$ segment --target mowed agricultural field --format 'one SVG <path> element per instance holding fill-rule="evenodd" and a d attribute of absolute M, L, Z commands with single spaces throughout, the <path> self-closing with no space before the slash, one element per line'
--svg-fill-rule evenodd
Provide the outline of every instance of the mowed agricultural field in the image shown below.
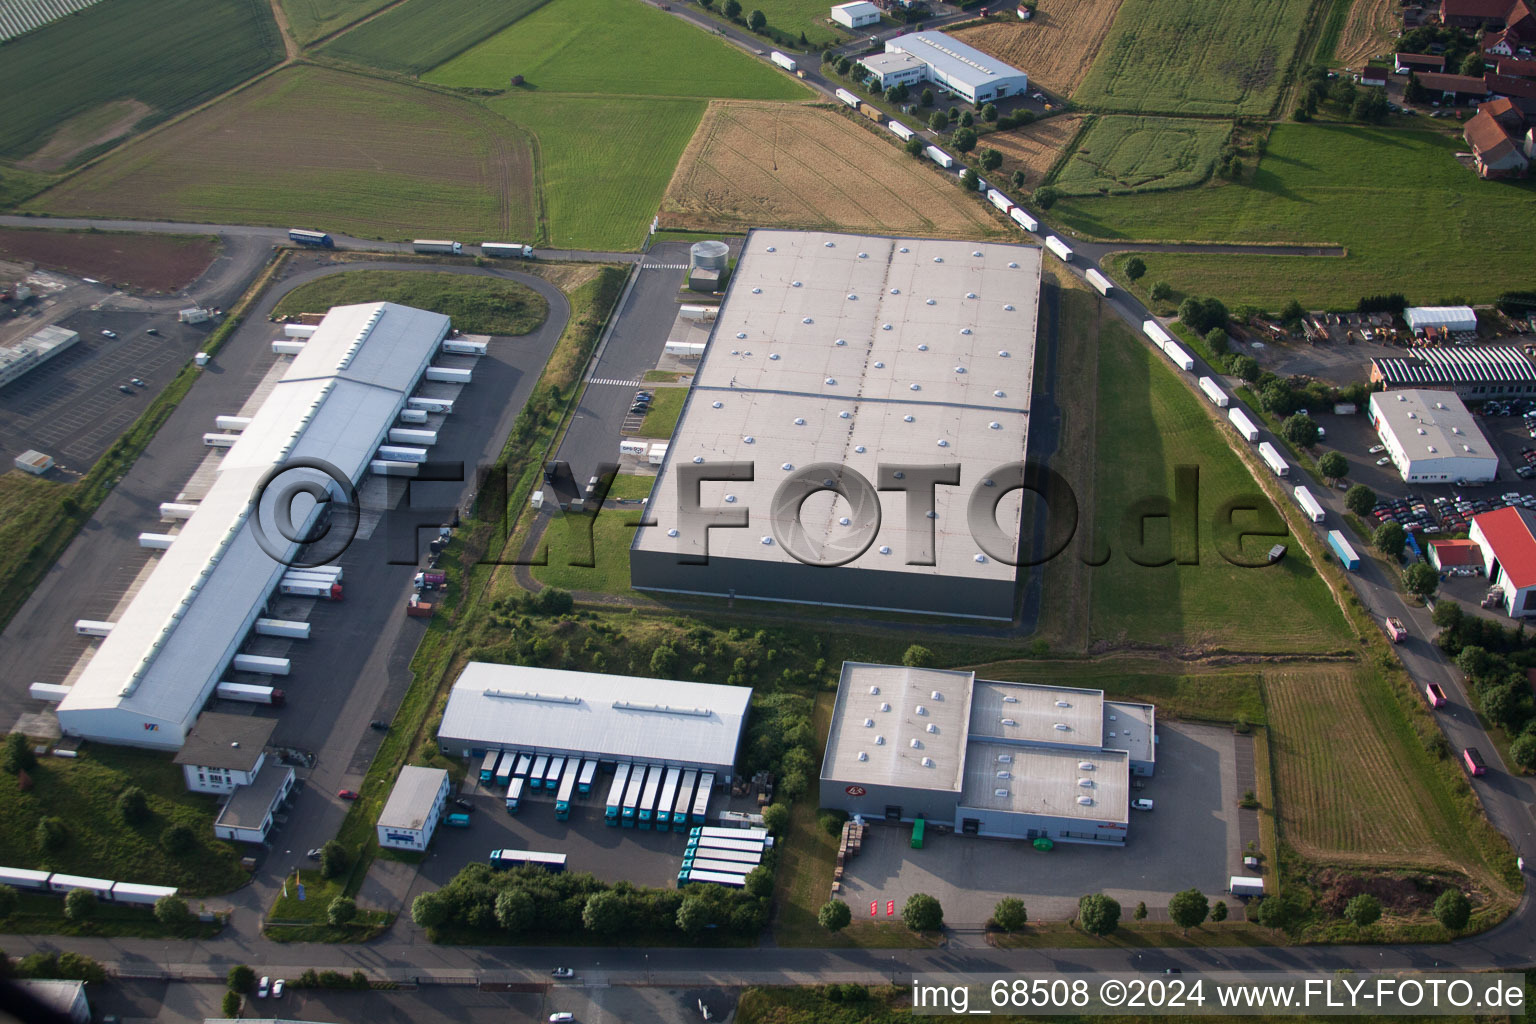
<path fill-rule="evenodd" d="M 1072 98 L 1081 107 L 1105 111 L 1224 116 L 1269 113 L 1297 45 L 1309 6 L 1308 0 L 1125 0 L 1094 65 Z"/>
<path fill-rule="evenodd" d="M 89 118 L 102 106 L 129 99 L 145 105 L 144 118 L 161 119 L 231 88 L 283 59 L 284 51 L 268 0 L 110 0 L 24 35 L 0 47 L 0 96 L 5 96 L 5 113 L 0 119 L 0 157 L 18 161 L 40 149 L 54 132 L 71 132 L 71 118 Z M 84 140 L 64 159 L 101 145 L 129 130 L 140 117 Z"/>
<path fill-rule="evenodd" d="M 719 98 L 787 99 L 810 98 L 810 92 L 795 79 L 765 61 L 755 59 L 655 7 L 632 0 L 553 0 L 511 28 L 498 34 L 425 75 L 424 80 L 441 85 L 489 89 L 505 89 L 512 74 L 523 74 L 530 92 Z M 615 122 L 627 116 L 616 111 Z"/>
<path fill-rule="evenodd" d="M 1026 188 L 1031 190 L 1040 185 L 1061 156 L 1073 142 L 1086 119 L 1084 115 L 1069 114 L 1051 117 L 1019 129 L 992 133 L 985 136 L 985 145 L 996 149 L 1003 155 L 1002 176 L 1011 178 L 1013 171 L 1022 170 L 1027 177 Z"/>
<path fill-rule="evenodd" d="M 426 236 L 531 237 L 535 226 L 532 159 L 527 140 L 510 125 L 475 103 L 405 85 L 314 67 L 288 68 L 219 104 L 124 149 L 31 201 L 25 208 L 47 213 L 183 220 L 212 223 L 309 224 L 364 237 L 393 239 Z"/>
<path fill-rule="evenodd" d="M 515 94 L 487 101 L 490 108 L 537 138 L 538 180 L 543 198 L 542 237 L 549 246 L 568 248 L 630 251 L 640 247 L 680 157 L 698 125 L 707 103 L 700 99 L 589 97 L 539 93 Z"/>
<path fill-rule="evenodd" d="M 1233 128 L 1230 122 L 1197 119 L 1120 115 L 1101 115 L 1095 118 L 1052 183 L 1065 195 L 1115 194 L 1191 186 L 1206 180 Z"/>
<path fill-rule="evenodd" d="M 1294 540 L 1285 561 L 1260 568 L 1241 568 L 1225 560 L 1218 547 L 1217 510 L 1230 499 L 1252 495 L 1260 505 L 1269 504 L 1244 463 L 1227 446 L 1226 435 L 1206 411 L 1208 406 L 1178 378 L 1177 371 L 1115 318 L 1104 319 L 1099 340 L 1093 502 L 1079 512 L 1079 541 L 1059 557 L 1081 557 L 1085 549 L 1109 560 L 1089 571 L 1090 643 L 1113 646 L 1147 644 L 1180 650 L 1220 648 L 1230 652 L 1302 652 L 1314 654 L 1346 648 L 1349 631 L 1327 587 Z M 1198 466 L 1198 565 L 1137 565 L 1170 557 L 1168 520 L 1146 519 L 1146 542 L 1140 555 L 1129 549 L 1137 521 L 1133 506 L 1144 499 L 1173 501 L 1175 466 Z M 1244 541 L 1244 555 L 1258 561 L 1277 538 L 1253 536 Z M 1249 513 L 1237 522 L 1253 523 Z"/>
<path fill-rule="evenodd" d="M 1208 188 L 1129 197 L 1068 198 L 1055 205 L 1051 215 L 1080 234 L 1109 239 L 1339 244 L 1348 247 L 1347 257 L 1225 256 L 1142 253 L 1149 270 L 1142 283 L 1166 279 L 1176 290 L 1276 309 L 1295 296 L 1309 309 L 1353 309 L 1361 296 L 1401 290 L 1412 304 L 1428 305 L 1447 300 L 1490 303 L 1502 291 L 1531 286 L 1530 268 L 1536 265 L 1536 188 L 1531 181 L 1491 182 L 1481 180 L 1454 159 L 1462 140 L 1436 133 L 1341 126 L 1284 124 L 1273 128 L 1266 152 L 1250 182 L 1217 184 Z M 1431 251 L 1415 241 L 1432 224 L 1435 240 Z M 1413 184 L 1405 199 L 1403 182 Z"/>
<path fill-rule="evenodd" d="M 30 261 L 37 265 L 77 276 L 90 277 L 132 290 L 173 292 L 193 282 L 211 263 L 220 248 L 217 237 L 210 235 L 193 235 L 0 228 L 0 256 Z"/>
<path fill-rule="evenodd" d="M 394 0 L 280 0 L 294 38 L 303 47 L 388 5 Z"/>
<path fill-rule="evenodd" d="M 1087 73 L 1109 32 L 1122 0 L 1040 0 L 1034 16 L 1028 22 L 1019 22 L 1013 15 L 981 25 L 954 31 L 954 36 L 972 46 L 1026 72 L 1032 88 L 1043 88 L 1061 96 L 1071 96 Z"/>
<path fill-rule="evenodd" d="M 409 0 L 339 36 L 319 50 L 327 56 L 394 71 L 417 75 L 459 54 L 528 14 L 546 0 Z M 505 86 L 507 75 L 496 86 Z"/>
<path fill-rule="evenodd" d="M 661 225 L 677 229 L 742 231 L 752 227 L 873 231 L 885 234 L 978 238 L 1012 236 L 1015 232 L 950 180 L 853 119 L 818 106 L 714 101 L 678 166 L 662 204 Z"/>
<path fill-rule="evenodd" d="M 1356 65 L 1391 52 L 1401 31 L 1401 15 L 1399 6 L 1392 0 L 1353 0 L 1331 55 L 1321 52 L 1318 57 L 1332 66 Z"/>
<path fill-rule="evenodd" d="M 1315 862 L 1447 869 L 1491 881 L 1493 874 L 1466 835 L 1465 824 L 1443 782 L 1431 771 L 1427 757 L 1387 685 L 1356 664 L 1269 669 L 1263 683 L 1274 766 L 1277 809 L 1283 840 L 1304 857 Z"/>

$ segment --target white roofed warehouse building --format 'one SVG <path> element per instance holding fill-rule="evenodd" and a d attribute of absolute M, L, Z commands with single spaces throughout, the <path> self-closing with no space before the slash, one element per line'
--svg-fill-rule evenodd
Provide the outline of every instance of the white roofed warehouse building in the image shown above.
<path fill-rule="evenodd" d="M 1408 326 L 1414 333 L 1419 334 L 1431 329 L 1455 332 L 1476 332 L 1477 324 L 1475 311 L 1470 306 L 1441 306 L 1439 307 L 1409 307 L 1404 310 L 1403 317 Z"/>
<path fill-rule="evenodd" d="M 1467 407 L 1451 392 L 1426 390 L 1402 390 L 1371 393 L 1368 406 L 1369 419 L 1405 483 L 1448 482 L 1488 482 L 1496 477 L 1499 456 L 1481 432 Z"/>
<path fill-rule="evenodd" d="M 906 34 L 887 40 L 885 46 L 887 53 L 907 53 L 927 65 L 926 79 L 944 88 L 970 103 L 978 105 L 1027 92 L 1029 79 L 1026 73 L 1010 66 L 942 32 L 926 31 Z"/>
<path fill-rule="evenodd" d="M 832 6 L 830 12 L 832 20 L 845 28 L 858 29 L 878 24 L 880 20 L 880 9 L 873 3 L 862 0 Z"/>
<path fill-rule="evenodd" d="M 1536 364 L 1517 346 L 1480 346 L 1428 348 L 1407 356 L 1374 358 L 1371 362 L 1370 381 L 1384 385 L 1387 390 L 1424 388 L 1452 390 L 1463 400 L 1475 402 L 1491 398 L 1536 395 Z"/>
<path fill-rule="evenodd" d="M 178 748 L 286 571 L 300 545 L 256 536 L 251 497 L 270 470 L 302 458 L 322 460 L 355 485 L 368 470 L 372 459 L 450 329 L 448 317 L 390 302 L 336 307 L 328 313 L 220 461 L 215 480 L 58 706 L 57 717 L 64 734 L 107 742 L 170 749 Z M 272 523 L 280 491 L 301 478 L 339 497 L 340 484 L 320 470 L 291 468 L 283 472 L 284 488 L 266 488 L 257 520 Z M 290 502 L 297 537 L 305 535 L 321 508 L 302 493 Z M 262 545 L 283 544 L 275 555 Z"/>
<path fill-rule="evenodd" d="M 375 826 L 380 846 L 413 851 L 425 850 L 443 814 L 450 792 L 449 773 L 443 769 L 408 765 L 403 767 Z"/>
<path fill-rule="evenodd" d="M 1004 838 L 1123 845 L 1129 828 L 1130 775 L 1152 775 L 1155 769 L 1155 709 L 1149 705 L 1104 700 L 1103 691 L 979 680 L 970 672 L 848 662 L 843 666 L 820 782 L 820 805 L 884 821 L 924 821 L 952 826 L 957 833 Z"/>
<path fill-rule="evenodd" d="M 1016 485 L 1027 447 L 1041 261 L 1038 247 L 758 229 L 750 234 L 650 497 L 650 522 L 638 528 L 631 546 L 631 584 L 637 589 L 1007 620 L 1013 615 L 1022 490 Z"/>

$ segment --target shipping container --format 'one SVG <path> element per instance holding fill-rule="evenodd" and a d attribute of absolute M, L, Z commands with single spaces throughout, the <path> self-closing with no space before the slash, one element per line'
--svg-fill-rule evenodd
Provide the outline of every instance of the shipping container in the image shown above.
<path fill-rule="evenodd" d="M 1256 442 L 1259 438 L 1259 430 L 1239 407 L 1230 407 L 1228 414 L 1229 420 L 1247 442 Z"/>
<path fill-rule="evenodd" d="M 664 354 L 685 358 L 701 358 L 707 347 L 706 343 L 696 342 L 666 341 L 664 345 Z"/>
<path fill-rule="evenodd" d="M 32 682 L 29 687 L 29 696 L 33 699 L 56 703 L 61 701 L 69 695 L 70 687 L 62 685 L 39 682 Z"/>
<path fill-rule="evenodd" d="M 649 464 L 656 465 L 660 465 L 664 462 L 668 449 L 668 443 L 653 443 L 649 449 L 648 458 Z"/>
<path fill-rule="evenodd" d="M 1474 776 L 1481 776 L 1487 773 L 1487 765 L 1479 751 L 1475 748 L 1468 747 L 1463 750 L 1462 759 L 1468 773 Z"/>
<path fill-rule="evenodd" d="M 229 415 L 217 415 L 215 419 L 215 425 L 218 430 L 240 432 L 250 425 L 252 418 Z"/>
<path fill-rule="evenodd" d="M 1085 273 L 1085 277 L 1089 284 L 1102 295 L 1109 296 L 1114 287 L 1111 281 L 1097 269 L 1089 268 Z"/>
<path fill-rule="evenodd" d="M 634 764 L 631 768 L 625 792 L 621 818 L 621 825 L 626 828 L 632 828 L 636 826 L 638 807 L 647 772 L 647 765 Z"/>
<path fill-rule="evenodd" d="M 417 253 L 437 253 L 458 254 L 462 253 L 462 244 L 456 241 L 444 240 L 429 240 L 419 239 L 413 241 L 413 250 Z"/>
<path fill-rule="evenodd" d="M 472 371 L 467 368 L 428 366 L 424 374 L 424 379 L 428 381 L 464 384 L 470 384 L 472 380 Z"/>
<path fill-rule="evenodd" d="M 480 247 L 483 254 L 490 257 L 507 258 L 533 258 L 533 247 L 520 243 L 481 242 Z"/>
<path fill-rule="evenodd" d="M 904 141 L 909 140 L 915 135 L 914 131 L 896 120 L 892 120 L 887 123 L 888 130 Z"/>
<path fill-rule="evenodd" d="M 1009 216 L 1027 231 L 1034 232 L 1038 231 L 1039 226 L 1038 221 L 1034 218 L 1022 208 L 1018 206 L 1014 206 L 1009 212 Z"/>
<path fill-rule="evenodd" d="M 565 854 L 546 853 L 523 850 L 504 850 L 492 851 L 489 860 L 490 866 L 495 870 L 506 870 L 510 868 L 525 866 L 533 866 L 540 867 L 552 873 L 560 873 L 566 870 L 567 858 Z"/>
<path fill-rule="evenodd" d="M 158 508 L 162 519 L 183 521 L 195 514 L 199 506 L 196 504 L 172 502 L 161 502 Z"/>
<path fill-rule="evenodd" d="M 399 419 L 404 423 L 412 425 L 421 425 L 426 423 L 428 418 L 428 414 L 426 410 L 420 409 L 402 409 L 399 414 Z"/>
<path fill-rule="evenodd" d="M 924 152 L 928 159 L 946 169 L 952 169 L 955 163 L 954 159 L 947 153 L 935 146 L 930 145 L 925 148 Z"/>
<path fill-rule="evenodd" d="M 9 885 L 14 888 L 29 890 L 46 890 L 52 873 L 48 871 L 8 867 L 0 867 L 0 884 Z"/>
<path fill-rule="evenodd" d="M 1174 339 L 1154 320 L 1145 320 L 1142 326 L 1143 333 L 1161 350 Z"/>
<path fill-rule="evenodd" d="M 1328 532 L 1327 539 L 1330 546 L 1345 568 L 1350 571 L 1357 571 L 1360 565 L 1359 557 L 1342 533 L 1336 529 Z"/>
<path fill-rule="evenodd" d="M 1305 485 L 1297 485 L 1292 492 L 1298 505 L 1312 522 L 1317 523 L 1323 522 L 1327 516 L 1325 510 Z"/>
<path fill-rule="evenodd" d="M 152 906 L 162 897 L 177 895 L 178 889 L 173 887 L 117 881 L 113 884 L 110 897 L 113 902 L 123 904 Z"/>
<path fill-rule="evenodd" d="M 74 625 L 75 631 L 78 635 L 96 637 L 105 637 L 110 635 L 114 624 L 112 622 L 80 619 L 76 621 Z"/>
<path fill-rule="evenodd" d="M 271 349 L 275 355 L 298 355 L 304 350 L 306 343 L 302 341 L 287 339 L 279 339 L 271 342 Z"/>
<path fill-rule="evenodd" d="M 649 447 L 648 442 L 640 441 L 624 440 L 620 442 L 619 451 L 621 456 L 627 455 L 632 456 L 643 457 L 647 454 Z"/>
<path fill-rule="evenodd" d="M 269 618 L 258 618 L 253 626 L 257 635 L 301 639 L 309 639 L 311 631 L 311 626 L 310 622 L 273 619 Z"/>
<path fill-rule="evenodd" d="M 1046 238 L 1045 246 L 1063 262 L 1071 262 L 1073 258 L 1073 252 L 1069 246 L 1058 237 L 1051 235 Z"/>
<path fill-rule="evenodd" d="M 698 774 L 696 770 L 691 769 L 684 771 L 672 811 L 671 819 L 673 831 L 686 831 L 697 782 Z"/>
<path fill-rule="evenodd" d="M 989 189 L 986 193 L 986 197 L 991 204 L 998 209 L 1006 214 L 1013 208 L 1012 202 L 1004 195 L 995 189 Z"/>
<path fill-rule="evenodd" d="M 479 783 L 488 785 L 494 783 L 495 771 L 500 761 L 501 751 L 497 750 L 491 750 L 486 753 L 482 761 L 479 773 Z"/>
<path fill-rule="evenodd" d="M 745 875 L 736 873 L 697 871 L 681 871 L 678 876 L 678 888 L 697 883 L 708 883 L 721 885 L 730 888 L 741 888 L 745 886 Z"/>
<path fill-rule="evenodd" d="M 1258 450 L 1262 459 L 1277 477 L 1287 477 L 1289 473 L 1289 465 L 1273 445 L 1266 441 L 1259 444 Z"/>
<path fill-rule="evenodd" d="M 334 247 L 334 240 L 327 233 L 304 229 L 290 229 L 288 236 L 292 242 L 304 245 L 330 248 Z"/>
<path fill-rule="evenodd" d="M 544 779 L 547 772 L 549 760 L 548 755 L 536 754 L 529 775 L 529 789 L 542 789 Z"/>
<path fill-rule="evenodd" d="M 690 838 L 687 844 L 686 850 L 711 849 L 744 853 L 760 853 L 765 847 L 764 841 L 760 839 L 732 839 L 716 837 L 703 837 L 699 838 Z"/>
<path fill-rule="evenodd" d="M 706 821 L 708 804 L 711 797 L 715 777 L 713 773 L 701 773 L 690 816 L 690 824 L 694 826 L 701 826 Z"/>
<path fill-rule="evenodd" d="M 232 660 L 232 667 L 236 670 L 266 675 L 287 676 L 291 671 L 291 660 L 286 658 L 241 654 L 236 654 Z"/>
<path fill-rule="evenodd" d="M 439 348 L 443 353 L 455 355 L 466 355 L 480 357 L 488 355 L 488 344 L 483 341 L 461 338 L 444 339 Z"/>
<path fill-rule="evenodd" d="M 577 785 L 579 793 L 584 795 L 591 793 L 598 767 L 598 760 L 589 758 L 581 762 Z"/>
<path fill-rule="evenodd" d="M 1170 360 L 1181 369 L 1187 372 L 1193 371 L 1194 365 L 1192 357 L 1180 346 L 1170 340 L 1164 347 L 1164 352 Z"/>
<path fill-rule="evenodd" d="M 386 461 L 412 463 L 418 464 L 427 462 L 429 458 L 429 453 L 428 449 L 411 446 L 391 445 L 381 445 L 378 450 L 379 458 Z"/>
<path fill-rule="evenodd" d="M 1200 389 L 1214 405 L 1220 408 L 1229 408 L 1230 400 L 1228 396 L 1220 387 L 1213 378 L 1206 376 L 1201 376 L 1197 382 Z"/>
<path fill-rule="evenodd" d="M 388 440 L 393 444 L 416 445 L 435 445 L 438 441 L 438 432 L 434 430 L 417 428 L 393 427 L 388 430 Z"/>
<path fill-rule="evenodd" d="M 789 72 L 795 72 L 798 66 L 795 60 L 780 52 L 775 50 L 770 53 L 770 58 L 771 62 Z"/>
<path fill-rule="evenodd" d="M 304 340 L 313 337 L 318 330 L 318 325 L 296 324 L 284 324 L 284 335 L 290 339 Z"/>
<path fill-rule="evenodd" d="M 513 771 L 518 759 L 518 753 L 514 751 L 502 751 L 498 760 L 493 777 L 495 786 L 503 787 L 509 784 L 513 776 Z"/>
<path fill-rule="evenodd" d="M 859 107 L 860 101 L 858 97 L 842 87 L 835 90 L 835 96 L 848 106 L 856 109 Z"/>
<path fill-rule="evenodd" d="M 625 762 L 619 762 L 609 792 L 605 805 L 605 823 L 610 826 L 618 826 L 631 765 Z"/>

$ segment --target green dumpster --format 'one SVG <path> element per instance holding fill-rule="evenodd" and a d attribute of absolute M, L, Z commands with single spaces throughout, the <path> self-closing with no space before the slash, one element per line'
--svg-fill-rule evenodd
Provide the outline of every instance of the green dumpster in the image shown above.
<path fill-rule="evenodd" d="M 1054 845 L 1053 841 L 1048 838 L 1040 837 L 1033 841 L 1034 848 L 1041 851 L 1048 851 L 1052 850 Z"/>
<path fill-rule="evenodd" d="M 925 823 L 923 818 L 917 818 L 914 822 L 910 846 L 914 849 L 922 849 L 923 845 L 925 829 Z"/>

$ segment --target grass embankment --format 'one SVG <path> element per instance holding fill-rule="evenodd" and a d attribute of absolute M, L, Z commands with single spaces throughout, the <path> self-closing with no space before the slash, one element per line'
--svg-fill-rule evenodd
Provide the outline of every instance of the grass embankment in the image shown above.
<path fill-rule="evenodd" d="M 22 791 L 15 776 L 0 774 L 0 785 L 12 792 L 0 804 L 0 863 L 128 882 L 177 886 L 185 898 L 227 892 L 247 880 L 236 845 L 213 838 L 213 823 L 219 809 L 216 796 L 187 792 L 181 769 L 171 763 L 171 755 L 88 743 L 76 759 L 44 757 L 28 772 L 33 787 Z M 120 794 L 132 785 L 144 789 L 151 813 L 142 824 L 128 825 L 115 805 Z M 63 820 L 69 836 L 56 852 L 44 852 L 37 840 L 38 821 L 49 816 Z M 188 826 L 194 834 L 194 846 L 181 854 L 169 854 L 159 845 L 162 832 L 175 823 Z"/>
<path fill-rule="evenodd" d="M 1256 171 L 1240 183 L 1220 182 L 1208 188 L 1133 197 L 1064 198 L 1051 214 L 1079 234 L 1105 239 L 1283 243 L 1343 245 L 1348 256 L 1251 256 L 1142 253 L 1148 272 L 1134 288 L 1139 296 L 1156 281 L 1166 280 L 1180 293 L 1219 296 L 1230 305 L 1248 302 L 1274 311 L 1295 297 L 1308 309 L 1353 310 L 1361 296 L 1401 291 L 1417 306 L 1454 301 L 1491 302 L 1500 292 L 1529 285 L 1527 268 L 1536 262 L 1536 186 L 1529 181 L 1483 181 L 1454 158 L 1465 146 L 1459 135 L 1351 126 L 1282 124 L 1274 127 Z M 1440 224 L 1436 260 L 1405 260 L 1402 240 L 1426 223 Z M 1414 202 L 1404 205 L 1396 181 L 1414 182 Z M 1382 177 L 1381 167 L 1392 167 L 1393 175 Z"/>
<path fill-rule="evenodd" d="M 670 439 L 674 432 L 688 394 L 688 388 L 660 388 L 653 390 L 653 401 L 640 426 L 639 436 L 651 439 Z"/>
<path fill-rule="evenodd" d="M 548 317 L 548 303 L 536 292 L 519 282 L 477 275 L 385 270 L 360 270 L 326 276 L 290 291 L 277 305 L 272 313 L 278 317 L 302 313 L 322 313 L 333 306 L 378 301 L 394 302 L 451 316 L 454 328 L 467 333 L 512 336 L 531 333 Z"/>

